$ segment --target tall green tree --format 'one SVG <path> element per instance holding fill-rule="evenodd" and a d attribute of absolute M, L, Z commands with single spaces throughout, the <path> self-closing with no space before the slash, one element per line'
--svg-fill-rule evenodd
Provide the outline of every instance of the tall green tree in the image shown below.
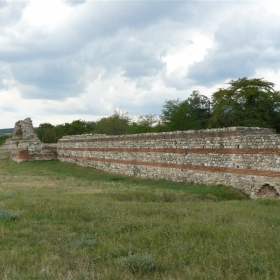
<path fill-rule="evenodd" d="M 44 123 L 40 124 L 38 128 L 35 131 L 38 136 L 39 139 L 44 143 L 55 143 L 62 137 L 68 135 L 74 135 L 87 133 L 91 132 L 95 125 L 95 123 L 93 122 L 88 122 L 79 120 L 75 120 L 71 122 L 73 123 L 66 123 L 55 126 L 49 123 Z"/>
<path fill-rule="evenodd" d="M 280 92 L 275 90 L 274 89 L 274 84 L 270 82 L 266 81 L 262 78 L 249 79 L 247 78 L 241 78 L 237 80 L 232 80 L 228 83 L 229 87 L 227 88 L 221 88 L 212 95 L 212 116 L 210 122 L 211 127 L 245 126 L 255 126 L 273 128 L 279 132 L 280 128 L 279 119 L 280 121 Z"/>
<path fill-rule="evenodd" d="M 37 129 L 35 129 L 35 132 L 40 140 L 44 143 L 55 143 L 57 140 L 56 130 L 55 126 L 49 123 L 41 123 Z"/>
<path fill-rule="evenodd" d="M 163 106 L 162 113 L 161 117 L 164 124 L 166 125 L 167 129 L 171 131 L 176 130 L 202 129 L 207 127 L 209 119 L 211 115 L 210 99 L 206 96 L 202 95 L 197 91 L 193 91 L 189 98 L 183 101 L 178 100 L 180 99 L 166 101 Z"/>
<path fill-rule="evenodd" d="M 211 116 L 211 103 L 210 99 L 206 96 L 199 94 L 199 91 L 193 91 L 193 92 L 187 100 L 188 100 L 189 105 L 189 109 L 190 111 L 188 115 L 188 119 L 189 125 L 191 129 L 202 129 L 207 128 L 209 120 Z"/>
<path fill-rule="evenodd" d="M 95 130 L 96 126 L 96 122 L 94 121 L 82 121 L 83 124 L 88 131 L 93 132 Z"/>
<path fill-rule="evenodd" d="M 100 120 L 96 122 L 96 126 L 94 132 L 99 134 L 116 135 L 120 135 L 125 134 L 129 131 L 129 127 L 131 123 L 131 117 L 129 113 L 120 108 L 114 108 L 114 111 L 112 115 L 108 117 L 101 118 Z"/>
<path fill-rule="evenodd" d="M 81 120 L 75 120 L 70 123 L 66 123 L 59 125 L 56 126 L 56 128 L 57 140 L 64 136 L 69 135 L 75 135 L 89 133 L 90 131 L 87 126 L 86 122 Z"/>
<path fill-rule="evenodd" d="M 159 121 L 157 116 L 154 114 L 150 114 L 146 115 L 143 115 L 138 118 L 137 122 L 134 122 L 130 125 L 129 130 L 128 132 L 133 134 L 138 133 L 146 133 L 153 132 L 156 125 Z"/>

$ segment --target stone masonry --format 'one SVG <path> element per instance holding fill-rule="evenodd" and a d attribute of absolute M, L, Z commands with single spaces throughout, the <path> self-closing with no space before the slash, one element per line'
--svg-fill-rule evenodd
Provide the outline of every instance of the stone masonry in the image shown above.
<path fill-rule="evenodd" d="M 230 127 L 232 128 L 213 129 L 194 131 L 183 131 L 164 133 L 150 133 L 146 134 L 114 136 L 96 135 L 65 136 L 57 142 L 58 160 L 72 162 L 85 166 L 89 166 L 110 172 L 146 178 L 160 179 L 207 184 L 222 184 L 241 189 L 253 198 L 267 196 L 279 198 L 280 190 L 280 135 L 274 134 L 270 129 L 243 127 Z"/>
<path fill-rule="evenodd" d="M 39 141 L 39 140 L 36 134 L 35 134 L 31 118 L 26 118 L 26 119 L 16 122 L 15 125 L 12 138 L 14 140 L 30 140 Z"/>
<path fill-rule="evenodd" d="M 0 153 L 10 152 L 10 158 L 18 162 L 21 162 L 27 160 L 51 160 L 57 158 L 56 148 L 56 144 L 45 144 L 41 143 L 34 130 L 31 118 L 27 118 L 16 122 L 13 133 L 12 138 L 6 140 L 6 143 L 0 147 Z"/>
<path fill-rule="evenodd" d="M 0 152 L 10 152 L 11 158 L 19 162 L 29 159 L 38 160 L 56 159 L 91 167 L 114 173 L 135 176 L 143 178 L 164 179 L 180 182 L 192 182 L 200 184 L 221 184 L 231 186 L 242 190 L 252 198 L 267 197 L 280 198 L 280 136 L 265 128 L 237 127 L 191 131 L 182 131 L 162 133 L 151 133 L 132 135 L 109 136 L 92 134 L 70 136 L 66 136 L 60 139 L 57 145 L 41 143 L 34 132 L 31 118 L 16 123 L 13 137 L 0 147 Z"/>

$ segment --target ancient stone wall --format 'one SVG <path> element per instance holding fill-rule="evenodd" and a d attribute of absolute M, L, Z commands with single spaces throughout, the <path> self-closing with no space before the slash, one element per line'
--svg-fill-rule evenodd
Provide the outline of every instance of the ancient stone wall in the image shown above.
<path fill-rule="evenodd" d="M 235 127 L 230 128 L 164 133 L 114 136 L 94 135 L 66 136 L 59 140 L 57 150 L 59 160 L 73 162 L 86 166 L 90 166 L 110 172 L 136 176 L 144 178 L 165 179 L 176 181 L 184 181 L 207 184 L 222 184 L 232 186 L 243 190 L 253 198 L 265 195 L 279 197 L 280 189 L 280 135 L 274 134 L 269 129 Z"/>
<path fill-rule="evenodd" d="M 20 162 L 27 160 L 52 160 L 57 159 L 57 145 L 55 144 L 46 144 L 42 143 L 38 140 L 39 141 L 29 140 L 19 140 L 7 139 L 5 144 L 1 146 L 0 147 L 0 154 L 3 153 L 7 153 L 7 151 L 10 155 L 10 158 L 15 161 Z"/>
<path fill-rule="evenodd" d="M 15 161 L 20 162 L 27 160 L 50 160 L 57 159 L 56 144 L 45 144 L 41 143 L 34 131 L 31 118 L 25 118 L 27 119 L 16 122 L 13 133 L 12 138 L 6 140 L 5 144 L 0 147 L 0 153 L 9 153 L 11 159 Z"/>
<path fill-rule="evenodd" d="M 15 125 L 12 138 L 14 140 L 30 140 L 39 141 L 38 137 L 37 136 L 34 131 L 33 124 L 31 118 L 26 118 L 26 119 L 16 122 Z"/>
<path fill-rule="evenodd" d="M 268 196 L 280 198 L 280 135 L 273 133 L 270 129 L 238 127 L 192 131 L 184 131 L 165 133 L 152 133 L 133 135 L 110 136 L 89 134 L 89 135 L 66 136 L 59 140 L 57 146 L 53 144 L 43 144 L 35 137 L 30 129 L 32 122 L 29 118 L 16 123 L 15 130 L 13 137 L 0 147 L 0 154 L 9 152 L 12 159 L 19 162 L 29 159 L 38 160 L 58 159 L 96 168 L 115 173 L 136 176 L 144 178 L 162 179 L 208 184 L 222 184 L 243 190 L 253 198 Z"/>

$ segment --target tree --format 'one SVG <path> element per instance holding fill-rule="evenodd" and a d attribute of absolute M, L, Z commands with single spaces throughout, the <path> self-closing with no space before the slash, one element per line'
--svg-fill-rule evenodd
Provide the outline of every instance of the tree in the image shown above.
<path fill-rule="evenodd" d="M 53 143 L 57 142 L 57 138 L 55 126 L 49 123 L 41 123 L 37 129 L 35 129 L 35 132 L 40 140 L 44 143 Z"/>
<path fill-rule="evenodd" d="M 0 135 L 0 146 L 3 145 L 10 136 L 8 135 Z"/>
<path fill-rule="evenodd" d="M 280 92 L 274 90 L 274 84 L 270 82 L 266 81 L 262 78 L 249 79 L 247 78 L 240 78 L 237 80 L 232 80 L 227 84 L 231 85 L 227 89 L 221 88 L 212 95 L 212 116 L 210 122 L 211 127 L 245 126 L 254 126 L 274 128 L 279 131 L 280 127 L 279 123 L 280 115 Z"/>
<path fill-rule="evenodd" d="M 83 124 L 88 131 L 93 132 L 95 130 L 96 126 L 96 122 L 92 121 L 82 121 Z"/>
<path fill-rule="evenodd" d="M 38 128 L 35 131 L 38 136 L 39 139 L 44 143 L 55 143 L 62 137 L 68 135 L 74 135 L 87 133 L 92 131 L 88 127 L 93 128 L 95 124 L 94 122 L 87 122 L 79 120 L 75 120 L 71 122 L 73 123 L 66 123 L 55 126 L 49 123 L 44 123 L 40 124 Z"/>
<path fill-rule="evenodd" d="M 175 100 L 171 100 L 165 101 L 165 102 L 163 106 L 161 118 L 168 131 L 177 130 L 183 130 L 187 129 L 186 126 L 185 120 L 187 108 L 186 109 L 187 105 L 186 102 L 182 102 L 178 99 L 173 99 Z"/>
<path fill-rule="evenodd" d="M 87 127 L 87 125 L 85 121 L 77 120 L 75 120 L 71 122 L 73 123 L 66 123 L 59 125 L 56 126 L 57 140 L 64 136 L 69 135 L 76 135 L 80 134 L 89 133 L 90 131 Z"/>
<path fill-rule="evenodd" d="M 95 133 L 111 135 L 119 135 L 126 134 L 129 128 L 129 126 L 131 122 L 131 118 L 128 112 L 127 112 L 120 108 L 113 108 L 114 111 L 112 115 L 108 117 L 101 118 L 96 124 Z"/>
<path fill-rule="evenodd" d="M 87 133 L 89 132 L 89 129 L 87 129 L 85 122 L 80 120 L 75 120 L 71 122 L 69 126 L 69 130 L 67 135 L 75 135 Z"/>
<path fill-rule="evenodd" d="M 193 92 L 188 99 L 187 98 L 189 104 L 188 121 L 190 129 L 202 129 L 207 128 L 209 120 L 211 116 L 211 103 L 209 98 L 203 95 L 199 94 L 199 91 L 193 91 Z"/>
<path fill-rule="evenodd" d="M 130 126 L 129 131 L 129 133 L 135 134 L 136 133 L 144 133 L 153 132 L 156 124 L 158 123 L 158 119 L 156 115 L 154 114 L 149 114 L 147 115 L 143 115 L 138 118 L 137 122 L 133 122 Z"/>
<path fill-rule="evenodd" d="M 174 130 L 178 130 L 201 129 L 206 128 L 211 114 L 210 105 L 210 100 L 207 96 L 200 95 L 198 91 L 193 91 L 189 98 L 183 101 L 178 100 L 180 99 L 166 101 L 163 107 L 162 113 L 162 117 L 163 123 L 167 126 L 167 130 L 173 131 Z"/>

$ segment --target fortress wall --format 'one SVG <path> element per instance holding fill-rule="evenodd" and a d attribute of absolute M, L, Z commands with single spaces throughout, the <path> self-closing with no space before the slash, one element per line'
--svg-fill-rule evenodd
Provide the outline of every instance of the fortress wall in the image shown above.
<path fill-rule="evenodd" d="M 2 154 L 9 153 L 12 160 L 19 162 L 27 160 L 50 160 L 57 159 L 57 153 L 56 148 L 57 150 L 56 144 L 45 144 L 41 142 L 34 131 L 32 120 L 29 117 L 25 119 L 17 121 L 14 128 L 12 136 L 13 137 L 6 140 L 5 144 L 0 146 L 0 153 Z"/>
<path fill-rule="evenodd" d="M 230 128 L 164 133 L 154 133 L 134 135 L 109 136 L 101 135 L 89 135 L 67 136 L 59 140 L 57 147 L 58 159 L 62 161 L 75 162 L 80 165 L 89 166 L 110 172 L 147 178 L 162 179 L 208 184 L 222 184 L 232 186 L 243 190 L 253 198 L 263 195 L 274 196 L 279 196 L 280 190 L 280 136 L 272 133 L 269 129 L 235 127 Z"/>
<path fill-rule="evenodd" d="M 21 162 L 25 160 L 50 160 L 57 159 L 57 145 L 55 144 L 44 144 L 37 140 L 21 140 L 7 139 L 5 144 L 3 144 L 0 148 L 0 153 L 10 153 L 10 158 L 15 161 L 20 162 Z"/>

